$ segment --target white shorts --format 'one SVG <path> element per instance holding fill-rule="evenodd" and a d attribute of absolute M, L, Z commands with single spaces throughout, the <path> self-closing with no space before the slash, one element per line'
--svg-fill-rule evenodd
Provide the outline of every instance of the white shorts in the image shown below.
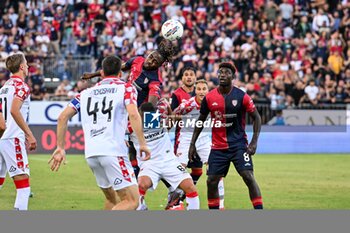
<path fill-rule="evenodd" d="M 114 156 L 94 156 L 86 159 L 88 164 L 95 176 L 97 184 L 100 188 L 104 188 L 104 189 L 108 188 L 113 187 L 114 190 L 119 190 L 133 185 L 137 185 L 135 174 L 128 157 Z"/>
<path fill-rule="evenodd" d="M 180 184 L 184 180 L 191 177 L 187 171 L 175 158 L 165 161 L 154 161 L 150 160 L 144 161 L 140 164 L 140 168 L 139 177 L 144 176 L 149 176 L 152 181 L 152 186 L 149 190 L 155 190 L 157 186 L 159 181 L 162 179 L 166 180 L 171 186 L 171 191 L 175 190 Z"/>
<path fill-rule="evenodd" d="M 198 140 L 196 143 L 196 150 L 200 158 L 202 163 L 207 163 L 208 159 L 211 149 L 211 142 L 206 140 Z M 182 140 L 184 141 L 180 141 L 177 149 L 177 153 L 176 155 L 178 159 L 178 160 L 181 164 L 185 164 L 187 165 L 189 161 L 188 156 L 190 144 L 190 141 L 188 141 Z"/>
<path fill-rule="evenodd" d="M 0 142 L 0 177 L 5 177 L 7 171 L 10 177 L 12 177 L 25 174 L 30 175 L 28 160 L 25 144 L 24 142 L 17 138 L 11 139 L 1 139 Z"/>

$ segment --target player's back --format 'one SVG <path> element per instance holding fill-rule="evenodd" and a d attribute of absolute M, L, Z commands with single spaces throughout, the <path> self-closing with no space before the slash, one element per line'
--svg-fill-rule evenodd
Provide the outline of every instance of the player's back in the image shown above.
<path fill-rule="evenodd" d="M 103 80 L 93 87 L 83 91 L 80 96 L 80 107 L 82 126 L 84 131 L 85 143 L 85 156 L 88 157 L 100 155 L 109 156 L 126 156 L 128 151 L 123 139 L 127 125 L 127 119 L 128 115 L 125 105 L 125 94 L 128 93 L 128 89 L 133 89 L 133 87 L 129 86 L 119 79 L 112 79 L 108 78 Z"/>
<path fill-rule="evenodd" d="M 11 109 L 14 98 L 20 98 L 23 102 L 22 106 L 20 110 L 22 116 L 25 120 L 28 118 L 30 101 L 30 91 L 29 87 L 21 78 L 17 77 L 11 77 L 4 85 L 0 90 L 0 101 L 2 104 L 2 109 L 4 118 L 6 122 L 6 129 L 2 138 L 0 139 L 5 139 L 18 138 L 25 141 L 25 137 L 24 133 L 17 124 L 13 118 L 11 114 Z"/>

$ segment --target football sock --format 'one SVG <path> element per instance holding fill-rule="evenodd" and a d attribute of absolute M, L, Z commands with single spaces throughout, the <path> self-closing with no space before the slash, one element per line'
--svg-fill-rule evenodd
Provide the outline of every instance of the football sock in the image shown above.
<path fill-rule="evenodd" d="M 187 210 L 191 210 L 198 209 L 200 208 L 200 204 L 198 194 L 197 192 L 194 192 L 186 194 L 186 201 L 188 205 Z"/>
<path fill-rule="evenodd" d="M 140 171 L 140 169 L 138 165 L 138 163 L 136 159 L 132 160 L 131 159 L 131 164 L 134 170 L 135 176 L 137 179 L 138 177 L 138 175 Z"/>
<path fill-rule="evenodd" d="M 262 197 L 257 197 L 251 200 L 253 205 L 254 209 L 263 209 L 263 204 Z"/>
<path fill-rule="evenodd" d="M 208 208 L 211 209 L 219 209 L 220 205 L 220 198 L 215 198 L 213 199 L 208 199 Z"/>
<path fill-rule="evenodd" d="M 192 168 L 192 170 L 191 174 L 190 174 L 192 178 L 195 185 L 196 185 L 203 172 L 202 169 L 203 168 Z"/>
<path fill-rule="evenodd" d="M 28 203 L 30 194 L 30 190 L 29 179 L 27 178 L 28 179 L 18 180 L 14 180 L 17 192 L 16 198 L 14 206 L 14 209 L 19 210 L 28 210 Z"/>
<path fill-rule="evenodd" d="M 144 200 L 146 193 L 146 191 L 139 189 L 139 195 L 140 193 L 139 201 L 139 205 L 137 209 L 135 210 L 144 210 L 145 206 L 146 208 L 145 198 Z"/>
<path fill-rule="evenodd" d="M 224 183 L 223 178 L 221 178 L 218 184 L 218 189 L 220 201 L 219 206 L 220 209 L 224 209 Z"/>
<path fill-rule="evenodd" d="M 0 189 L 1 189 L 5 180 L 5 178 L 4 177 L 0 177 Z"/>

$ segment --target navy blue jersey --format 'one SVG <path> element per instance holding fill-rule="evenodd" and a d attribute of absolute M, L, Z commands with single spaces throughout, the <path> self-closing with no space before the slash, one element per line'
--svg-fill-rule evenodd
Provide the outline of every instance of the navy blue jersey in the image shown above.
<path fill-rule="evenodd" d="M 200 109 L 201 114 L 211 114 L 212 120 L 221 122 L 220 127 L 216 126 L 220 124 L 217 124 L 212 129 L 212 149 L 246 148 L 247 144 L 247 137 L 245 131 L 245 124 L 246 112 L 250 113 L 255 111 L 255 106 L 248 94 L 236 87 L 232 87 L 231 91 L 226 95 L 222 95 L 217 88 L 209 92 L 203 100 Z"/>
<path fill-rule="evenodd" d="M 147 101 L 149 96 L 155 96 L 160 98 L 160 90 L 162 81 L 161 76 L 159 69 L 155 70 L 144 70 L 143 65 L 146 58 L 139 56 L 138 57 L 134 57 L 128 60 L 125 64 L 126 70 L 130 70 L 128 81 L 132 83 L 136 88 L 138 92 L 138 97 L 137 102 L 138 106 Z"/>

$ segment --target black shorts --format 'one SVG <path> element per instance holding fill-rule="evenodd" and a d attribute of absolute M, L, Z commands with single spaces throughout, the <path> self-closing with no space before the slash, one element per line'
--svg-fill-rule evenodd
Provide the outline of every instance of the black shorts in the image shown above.
<path fill-rule="evenodd" d="M 252 159 L 250 155 L 246 153 L 246 149 L 245 149 L 239 148 L 241 149 L 230 149 L 218 150 L 212 149 L 209 156 L 208 160 L 208 164 L 207 175 L 213 175 L 226 176 L 229 170 L 230 165 L 231 161 L 234 165 L 238 173 L 239 172 L 245 170 L 253 170 L 253 163 Z"/>

